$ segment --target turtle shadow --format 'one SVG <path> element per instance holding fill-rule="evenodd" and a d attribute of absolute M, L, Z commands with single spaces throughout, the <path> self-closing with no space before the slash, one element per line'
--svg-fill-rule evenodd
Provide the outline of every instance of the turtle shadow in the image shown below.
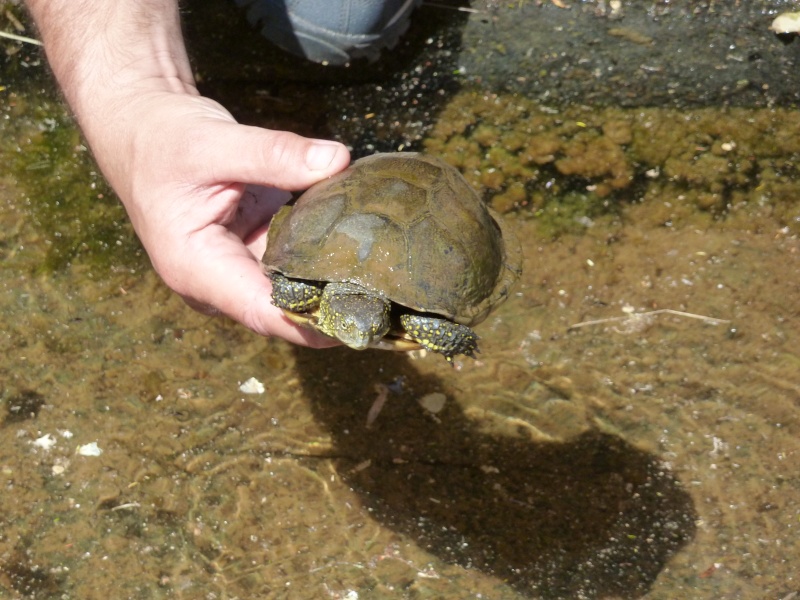
<path fill-rule="evenodd" d="M 647 592 L 668 560 L 694 537 L 696 513 L 690 497 L 657 458 L 608 433 L 590 432 L 565 442 L 547 443 L 486 434 L 451 401 L 434 419 L 414 399 L 443 388 L 438 378 L 420 374 L 406 356 L 387 352 L 356 353 L 342 348 L 322 352 L 298 348 L 296 354 L 301 382 L 316 418 L 328 428 L 334 441 L 337 470 L 381 524 L 403 534 L 447 562 L 479 570 L 503 580 L 522 593 L 549 598 L 641 597 Z M 396 390 L 370 427 L 365 420 L 376 397 L 377 382 Z"/>

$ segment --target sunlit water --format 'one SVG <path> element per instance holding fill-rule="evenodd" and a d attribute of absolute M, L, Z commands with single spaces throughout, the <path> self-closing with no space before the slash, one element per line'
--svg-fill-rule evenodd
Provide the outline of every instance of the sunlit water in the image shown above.
<path fill-rule="evenodd" d="M 611 216 L 577 219 L 581 225 L 553 238 L 541 222 L 554 212 L 519 209 L 507 217 L 525 246 L 524 274 L 511 299 L 478 328 L 482 347 L 478 360 L 458 360 L 454 369 L 439 357 L 344 350 L 312 351 L 257 337 L 232 323 L 195 314 L 161 284 L 149 268 L 120 209 L 97 175 L 31 50 L 22 50 L 36 75 L 3 90 L 2 165 L 0 200 L 2 403 L 0 407 L 0 596 L 12 598 L 790 598 L 800 590 L 796 566 L 800 552 L 800 422 L 800 250 L 797 200 L 718 217 L 667 195 L 626 203 Z M 264 384 L 264 393 L 244 393 L 239 387 L 252 376 Z M 443 409 L 429 402 L 432 393 L 446 396 Z M 796 155 L 768 159 L 789 167 Z"/>

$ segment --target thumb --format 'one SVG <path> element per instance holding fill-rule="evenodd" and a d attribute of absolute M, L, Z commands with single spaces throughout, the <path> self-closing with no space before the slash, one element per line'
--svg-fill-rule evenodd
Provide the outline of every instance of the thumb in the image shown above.
<path fill-rule="evenodd" d="M 318 347 L 336 345 L 335 341 L 315 332 L 301 328 L 291 322 L 284 316 L 283 311 L 270 303 L 271 283 L 264 273 L 259 263 L 237 237 L 230 234 L 218 227 L 196 233 L 192 238 L 193 247 L 186 254 L 186 269 L 203 275 L 190 282 L 181 295 L 188 304 L 197 310 L 211 314 L 209 310 L 218 311 L 239 322 L 259 334 L 266 336 L 276 336 L 297 344 Z"/>
<path fill-rule="evenodd" d="M 304 189 L 318 181 L 337 173 L 349 165 L 350 155 L 346 147 L 338 142 L 306 138 L 290 132 L 269 130 L 230 122 L 218 122 L 217 126 L 221 129 L 209 151 L 214 155 L 202 158 L 204 165 L 214 165 L 214 177 L 217 182 L 231 182 L 257 184 L 288 190 Z"/>

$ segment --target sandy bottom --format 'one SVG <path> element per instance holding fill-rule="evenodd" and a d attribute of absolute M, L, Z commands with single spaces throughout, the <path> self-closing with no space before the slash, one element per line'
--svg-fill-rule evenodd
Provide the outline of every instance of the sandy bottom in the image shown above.
<path fill-rule="evenodd" d="M 581 236 L 538 242 L 532 222 L 511 220 L 525 246 L 525 272 L 514 296 L 480 327 L 482 354 L 449 367 L 440 357 L 343 350 L 311 351 L 256 337 L 234 324 L 193 314 L 144 267 L 98 278 L 80 263 L 51 276 L 31 275 L 46 246 L 11 205 L 18 192 L 9 178 L 0 186 L 3 253 L 0 434 L 0 591 L 9 598 L 763 598 L 786 598 L 799 591 L 800 521 L 800 421 L 800 246 L 795 232 L 762 224 L 758 233 L 647 226 L 647 206 L 631 206 L 616 225 L 597 224 Z M 244 394 L 238 387 L 253 376 L 264 384 L 264 394 Z M 382 391 L 386 401 L 379 414 L 374 406 Z"/>

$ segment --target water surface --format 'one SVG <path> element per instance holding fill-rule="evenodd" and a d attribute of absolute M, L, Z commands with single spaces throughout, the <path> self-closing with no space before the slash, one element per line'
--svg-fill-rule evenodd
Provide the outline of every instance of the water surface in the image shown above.
<path fill-rule="evenodd" d="M 352 99 L 375 83 L 303 84 L 320 111 L 319 130 L 349 141 L 357 154 L 404 145 L 441 154 L 456 163 L 506 217 L 524 244 L 524 274 L 512 297 L 479 328 L 482 353 L 450 367 L 439 357 L 345 350 L 312 351 L 257 337 L 234 323 L 193 313 L 154 276 L 118 204 L 93 166 L 34 48 L 13 46 L 3 67 L 0 203 L 2 401 L 0 405 L 0 594 L 13 598 L 790 598 L 800 590 L 797 574 L 800 519 L 800 420 L 800 257 L 797 164 L 800 127 L 789 98 L 770 106 L 754 103 L 669 106 L 549 104 L 536 94 L 460 80 L 421 114 L 396 103 L 382 112 Z M 292 119 L 264 84 L 221 82 L 219 96 L 236 96 L 241 118 L 264 125 Z M 416 84 L 464 77 L 441 71 L 434 77 L 425 49 L 458 54 L 449 43 L 463 31 L 444 29 L 407 51 L 412 66 L 381 85 L 400 95 L 410 78 L 426 73 Z M 563 9 L 516 5 L 487 16 L 545 19 Z M 551 141 L 552 161 L 513 139 Z M 264 384 L 264 394 L 245 394 L 239 386 L 253 376 Z M 446 397 L 440 412 L 427 409 L 431 393 Z M 387 401 L 378 415 L 369 411 L 383 394 Z M 466 39 L 475 32 L 459 20 Z"/>

